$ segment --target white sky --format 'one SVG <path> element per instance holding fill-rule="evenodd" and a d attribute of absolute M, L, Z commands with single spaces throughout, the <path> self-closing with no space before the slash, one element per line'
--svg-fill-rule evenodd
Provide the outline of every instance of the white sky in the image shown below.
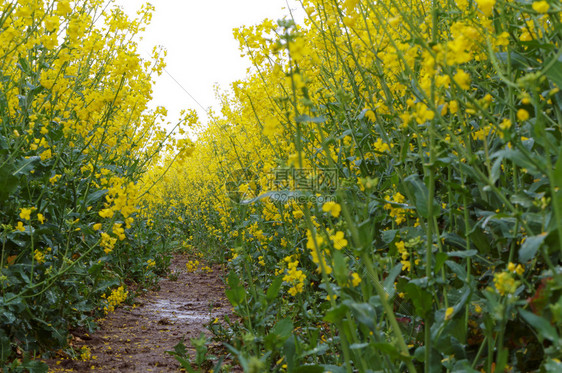
<path fill-rule="evenodd" d="M 250 63 L 247 58 L 241 58 L 237 43 L 232 34 L 232 29 L 244 25 L 256 25 L 266 18 L 277 20 L 289 14 L 285 0 L 149 0 L 156 7 L 151 23 L 147 28 L 139 47 L 139 51 L 143 58 L 147 58 L 154 45 L 161 45 L 168 51 L 166 71 L 176 80 L 205 108 L 213 107 L 216 113 L 221 110 L 215 97 L 214 86 L 217 82 L 222 90 L 227 89 L 230 83 L 244 78 Z M 175 123 L 182 109 L 195 109 L 203 123 L 206 123 L 206 113 L 165 71 L 156 81 L 151 107 L 162 106 L 168 108 L 168 120 Z M 139 0 L 115 0 L 115 4 L 121 6 L 126 13 L 133 16 L 145 1 Z M 304 12 L 297 0 L 288 0 L 298 24 L 302 24 Z"/>

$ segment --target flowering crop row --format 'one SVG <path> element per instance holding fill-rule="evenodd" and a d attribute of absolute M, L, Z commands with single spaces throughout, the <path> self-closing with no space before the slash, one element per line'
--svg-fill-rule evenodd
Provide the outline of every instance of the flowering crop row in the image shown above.
<path fill-rule="evenodd" d="M 562 271 L 560 265 L 562 237 L 561 169 L 562 71 L 559 1 L 466 0 L 444 1 L 304 0 L 303 5 L 308 15 L 305 25 L 297 25 L 291 20 L 269 21 L 235 30 L 242 51 L 255 65 L 249 76 L 222 95 L 222 108 L 207 128 L 200 128 L 192 156 L 169 175 L 161 194 L 183 219 L 195 245 L 206 246 L 231 264 L 227 295 L 242 321 L 224 326 L 212 324 L 212 330 L 227 341 L 247 371 L 463 371 L 561 371 Z"/>
<path fill-rule="evenodd" d="M 151 61 L 144 61 L 139 56 L 134 38 L 151 18 L 152 6 L 141 7 L 137 19 L 128 19 L 120 9 L 106 7 L 103 1 L 34 0 L 0 1 L 0 242 L 2 249 L 0 262 L 0 370 L 8 371 L 23 364 L 23 369 L 40 368 L 28 358 L 46 348 L 55 349 L 67 346 L 69 327 L 95 328 L 94 318 L 112 310 L 128 297 L 122 280 L 145 282 L 156 278 L 155 273 L 164 270 L 165 257 L 158 253 L 149 222 L 140 209 L 152 184 L 141 178 L 150 165 L 159 162 L 158 154 L 175 147 L 187 149 L 188 141 L 171 141 L 161 125 L 164 109 L 146 111 L 152 92 L 152 78 L 165 67 L 160 51 L 155 49 Z"/>

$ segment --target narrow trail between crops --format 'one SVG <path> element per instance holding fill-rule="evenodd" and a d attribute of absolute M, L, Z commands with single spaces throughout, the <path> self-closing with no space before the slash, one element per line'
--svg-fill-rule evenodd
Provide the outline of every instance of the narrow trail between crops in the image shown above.
<path fill-rule="evenodd" d="M 191 356 L 195 356 L 195 351 L 189 342 L 191 338 L 196 338 L 202 333 L 210 335 L 205 325 L 217 317 L 221 318 L 230 311 L 229 303 L 224 296 L 224 285 L 221 279 L 224 271 L 217 267 L 210 273 L 199 271 L 187 274 L 186 267 L 187 257 L 178 254 L 172 259 L 171 272 L 177 274 L 177 280 L 174 275 L 159 280 L 160 289 L 137 298 L 134 306 L 121 307 L 99 322 L 100 329 L 91 335 L 78 331 L 74 332 L 73 345 L 77 350 L 86 345 L 91 351 L 92 359 L 88 361 L 75 360 L 68 358 L 60 358 L 49 361 L 50 371 L 83 372 L 95 370 L 102 371 L 135 372 L 172 372 L 179 371 L 181 365 L 170 355 L 164 351 L 171 350 L 183 338 Z"/>

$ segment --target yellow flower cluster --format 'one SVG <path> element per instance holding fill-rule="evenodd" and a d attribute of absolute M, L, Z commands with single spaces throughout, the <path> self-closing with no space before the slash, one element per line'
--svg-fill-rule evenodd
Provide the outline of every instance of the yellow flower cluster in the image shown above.
<path fill-rule="evenodd" d="M 509 263 L 508 264 L 508 271 L 520 275 L 520 276 L 524 274 L 525 270 L 523 266 L 520 264 L 515 265 L 515 264 L 511 262 Z"/>
<path fill-rule="evenodd" d="M 351 274 L 352 280 L 351 278 L 352 285 L 353 287 L 357 287 L 362 281 L 362 280 L 358 273 L 354 272 Z"/>
<path fill-rule="evenodd" d="M 40 264 L 45 262 L 45 253 L 42 252 L 36 249 L 34 252 L 34 257 L 35 261 Z"/>
<path fill-rule="evenodd" d="M 299 261 L 292 256 L 284 257 L 284 261 L 287 263 L 287 270 L 283 280 L 284 281 L 291 285 L 288 291 L 290 295 L 295 296 L 299 293 L 302 293 L 304 289 L 304 283 L 306 279 L 306 275 L 300 270 L 298 268 Z"/>
<path fill-rule="evenodd" d="M 30 220 L 31 218 L 30 216 L 34 208 L 22 208 L 19 215 L 21 219 L 26 220 Z"/>
<path fill-rule="evenodd" d="M 406 219 L 406 210 L 400 207 L 397 207 L 389 203 L 384 205 L 384 209 L 388 210 L 391 217 L 395 220 L 396 224 L 401 225 Z M 393 202 L 398 204 L 402 204 L 406 202 L 406 199 L 401 193 L 397 192 L 393 194 L 392 198 L 391 200 L 389 196 L 385 196 L 385 200 Z"/>
<path fill-rule="evenodd" d="M 337 202 L 329 201 L 325 203 L 324 203 L 322 207 L 323 212 L 328 212 L 332 216 L 338 218 L 341 212 L 341 207 Z"/>
<path fill-rule="evenodd" d="M 100 245 L 104 250 L 105 253 L 108 254 L 112 252 L 114 248 L 117 241 L 117 238 L 112 237 L 108 234 L 104 232 L 101 233 L 101 238 Z"/>
<path fill-rule="evenodd" d="M 86 346 L 82 346 L 80 350 L 80 359 L 83 361 L 89 361 L 93 358 L 91 352 L 90 348 Z"/>
<path fill-rule="evenodd" d="M 332 268 L 327 260 L 327 256 L 329 255 L 329 250 L 324 248 L 324 244 L 325 240 L 322 236 L 317 234 L 314 237 L 309 229 L 307 232 L 307 243 L 306 245 L 309 250 L 313 261 L 317 266 L 317 271 L 320 272 L 324 271 L 328 275 L 332 273 Z"/>
<path fill-rule="evenodd" d="M 137 209 L 138 202 L 137 198 L 138 192 L 138 186 L 131 182 L 126 185 L 123 178 L 115 177 L 111 177 L 106 183 L 111 185 L 106 196 L 105 208 L 99 212 L 99 215 L 104 218 L 112 218 L 115 212 L 120 212 L 124 218 L 129 218 Z"/>
<path fill-rule="evenodd" d="M 198 260 L 191 260 L 186 263 L 186 266 L 188 273 L 195 272 L 197 271 L 200 264 Z"/>
<path fill-rule="evenodd" d="M 373 144 L 373 145 L 376 152 L 381 153 L 390 152 L 390 150 L 391 146 L 390 146 L 386 143 L 380 138 Z"/>
<path fill-rule="evenodd" d="M 494 282 L 495 288 L 498 293 L 503 296 L 515 293 L 516 290 L 520 282 L 515 280 L 511 272 L 507 272 L 494 273 Z"/>
<path fill-rule="evenodd" d="M 406 249 L 405 244 L 403 241 L 399 241 L 395 243 L 395 245 L 401 257 L 402 270 L 407 271 L 411 271 L 411 261 L 409 260 L 410 254 L 408 250 Z"/>
<path fill-rule="evenodd" d="M 106 314 L 115 310 L 115 308 L 126 300 L 128 296 L 128 291 L 125 291 L 123 286 L 121 286 L 116 289 L 113 289 L 110 295 L 107 298 L 104 293 L 101 298 L 106 298 L 106 304 L 103 309 Z"/>
<path fill-rule="evenodd" d="M 334 234 L 329 236 L 331 241 L 332 241 L 334 248 L 338 250 L 342 250 L 344 248 L 348 245 L 348 241 L 346 240 L 343 232 L 342 231 L 338 231 Z"/>
<path fill-rule="evenodd" d="M 208 273 L 212 273 L 213 271 L 214 270 L 210 267 L 208 266 L 204 266 L 200 268 L 201 270 L 202 271 Z"/>

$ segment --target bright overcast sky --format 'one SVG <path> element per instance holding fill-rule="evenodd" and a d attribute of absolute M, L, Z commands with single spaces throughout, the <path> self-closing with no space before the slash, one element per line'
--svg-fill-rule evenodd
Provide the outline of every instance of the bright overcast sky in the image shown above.
<path fill-rule="evenodd" d="M 203 108 L 213 107 L 216 113 L 220 111 L 213 87 L 217 82 L 222 90 L 227 89 L 230 83 L 244 78 L 250 63 L 246 58 L 241 58 L 237 43 L 232 34 L 232 29 L 244 25 L 256 25 L 266 18 L 276 20 L 288 15 L 286 0 L 153 0 L 148 1 L 156 7 L 151 23 L 144 34 L 144 39 L 140 44 L 140 53 L 146 59 L 153 46 L 161 45 L 168 51 L 166 72 L 159 77 L 154 88 L 152 107 L 159 105 L 168 108 L 168 120 L 174 122 L 183 108 L 195 109 L 204 123 L 206 122 L 205 112 L 180 86 L 184 87 Z M 139 0 L 115 0 L 115 4 L 121 6 L 127 14 L 134 15 L 145 1 Z M 303 11 L 297 0 L 290 0 L 289 4 L 298 22 L 302 24 Z"/>

